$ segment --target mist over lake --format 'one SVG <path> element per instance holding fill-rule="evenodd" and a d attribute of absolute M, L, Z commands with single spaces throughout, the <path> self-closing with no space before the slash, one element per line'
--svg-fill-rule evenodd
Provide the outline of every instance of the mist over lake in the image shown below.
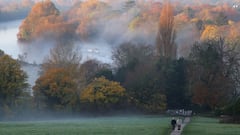
<path fill-rule="evenodd" d="M 29 62 L 27 63 L 41 64 L 45 58 L 49 55 L 51 48 L 53 48 L 55 43 L 50 41 L 43 42 L 41 41 L 37 41 L 32 43 L 24 44 L 19 43 L 17 39 L 17 34 L 19 30 L 19 27 L 22 21 L 23 20 L 13 20 L 15 21 L 1 22 L 0 25 L 0 38 L 1 36 L 0 45 L 0 49 L 15 59 L 19 59 L 19 55 L 24 55 L 25 57 L 24 61 Z M 97 42 L 87 43 L 74 43 L 76 47 L 79 51 L 82 56 L 82 60 L 85 61 L 91 59 L 96 59 L 103 62 L 108 63 L 112 63 L 111 57 L 111 53 L 112 53 L 110 45 L 106 44 L 102 41 L 95 41 Z M 28 75 L 29 78 L 28 81 L 32 88 L 33 85 L 34 87 L 35 81 L 39 76 L 38 73 L 40 69 L 40 67 L 35 65 L 23 65 L 22 68 Z"/>
<path fill-rule="evenodd" d="M 36 41 L 32 43 L 24 44 L 20 44 L 17 39 L 17 34 L 19 30 L 19 27 L 22 21 L 23 20 L 15 20 L 13 21 L 5 22 L 1 22 L 0 25 L 0 38 L 1 36 L 0 45 L 0 49 L 4 51 L 7 54 L 11 56 L 16 59 L 17 59 L 19 55 L 23 55 L 25 52 L 26 56 L 26 61 L 30 63 L 34 63 L 41 64 L 46 56 L 48 56 L 50 49 L 54 47 L 54 42 L 48 41 L 44 42 L 40 41 Z M 107 44 L 102 41 L 95 41 L 97 42 L 85 43 L 75 43 L 76 47 L 76 48 L 80 49 L 82 56 L 83 61 L 91 59 L 95 59 L 99 60 L 103 62 L 110 63 L 112 62 L 111 57 L 111 49 L 110 45 Z"/>
<path fill-rule="evenodd" d="M 18 46 L 17 39 L 16 35 L 18 31 L 18 28 L 22 20 L 14 20 L 16 21 L 2 22 L 0 24 L 0 38 L 1 36 L 0 45 L 0 49 L 4 51 L 6 54 L 10 55 L 14 58 L 17 58 L 19 53 L 20 55 L 21 53 L 20 46 Z"/>

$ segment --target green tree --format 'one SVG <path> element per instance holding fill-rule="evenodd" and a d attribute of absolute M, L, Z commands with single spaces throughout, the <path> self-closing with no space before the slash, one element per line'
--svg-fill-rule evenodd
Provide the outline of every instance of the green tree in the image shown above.
<path fill-rule="evenodd" d="M 158 77 L 158 73 L 154 64 L 155 63 L 149 63 L 145 62 L 147 63 L 142 63 L 135 67 L 135 69 L 127 74 L 125 82 L 123 84 L 124 86 L 127 90 L 127 92 L 131 105 L 135 106 L 142 111 L 150 113 L 159 113 L 165 110 L 167 106 L 166 100 L 167 100 L 163 90 L 163 86 L 162 82 L 159 81 Z"/>
<path fill-rule="evenodd" d="M 236 123 L 234 122 L 239 123 L 240 109 L 240 97 L 239 97 L 237 98 L 236 99 L 236 100 L 231 102 L 231 103 L 225 106 L 221 111 L 223 111 L 223 113 L 229 115 L 233 116 L 233 121 L 231 122 Z"/>
<path fill-rule="evenodd" d="M 103 67 L 101 62 L 93 59 L 92 60 L 88 60 L 82 63 L 80 69 L 80 73 L 81 75 L 79 76 L 81 79 L 83 83 L 83 87 L 85 87 L 90 83 L 91 83 L 93 79 L 97 76 L 97 72 L 98 73 L 105 67 Z"/>
<path fill-rule="evenodd" d="M 28 87 L 27 81 L 27 77 L 26 73 L 22 70 L 20 64 L 15 60 L 9 56 L 2 53 L 0 56 L 0 101 L 0 106 L 1 112 L 0 110 L 2 116 L 5 115 L 11 115 L 10 113 L 12 112 L 11 108 L 18 106 L 18 104 L 17 102 L 21 96 L 25 93 Z"/>
<path fill-rule="evenodd" d="M 109 109 L 116 109 L 120 107 L 123 102 L 123 100 L 126 95 L 125 90 L 118 82 L 110 81 L 104 78 L 105 77 L 99 77 L 101 78 L 97 78 L 90 83 L 81 93 L 80 97 L 81 103 L 87 105 L 87 109 L 93 109 L 96 111 L 109 111 Z M 94 108 L 89 108 L 92 107 Z"/>
<path fill-rule="evenodd" d="M 160 58 L 158 61 L 157 65 L 158 77 L 158 82 L 160 82 L 162 83 L 161 88 L 162 88 L 164 92 L 163 92 L 166 96 L 167 108 L 170 109 L 182 109 L 182 108 L 186 109 L 191 107 L 191 99 L 190 94 L 188 90 L 187 69 L 188 63 L 185 59 L 181 58 L 177 60 L 172 60 L 164 58 Z"/>
<path fill-rule="evenodd" d="M 158 74 L 155 67 L 156 58 L 155 57 L 154 50 L 151 46 L 129 43 L 124 43 L 114 50 L 113 57 L 114 62 L 117 66 L 116 70 L 116 74 L 114 74 L 114 79 L 120 82 L 126 88 L 126 92 L 128 96 L 130 103 L 130 107 L 136 107 L 143 111 L 154 113 L 158 113 L 166 109 L 166 98 L 161 88 L 162 83 L 157 81 Z"/>
<path fill-rule="evenodd" d="M 121 82 L 122 84 L 125 80 L 128 73 L 129 72 L 134 71 L 135 67 L 139 66 L 142 62 L 154 62 L 154 51 L 152 47 L 147 45 L 137 44 L 133 44 L 135 43 L 127 42 L 129 43 L 124 43 L 122 44 L 118 47 L 114 49 L 112 58 L 114 62 L 114 65 L 116 65 L 116 69 L 115 80 Z"/>

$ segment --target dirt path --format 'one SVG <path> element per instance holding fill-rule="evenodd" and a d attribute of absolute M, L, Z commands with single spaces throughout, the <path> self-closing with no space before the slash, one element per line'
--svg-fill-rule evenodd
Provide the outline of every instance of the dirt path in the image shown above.
<path fill-rule="evenodd" d="M 181 135 L 181 133 L 186 124 L 188 124 L 190 121 L 190 117 L 185 117 L 185 118 L 181 126 L 181 130 L 178 130 L 176 126 L 175 130 L 172 131 L 170 135 Z"/>

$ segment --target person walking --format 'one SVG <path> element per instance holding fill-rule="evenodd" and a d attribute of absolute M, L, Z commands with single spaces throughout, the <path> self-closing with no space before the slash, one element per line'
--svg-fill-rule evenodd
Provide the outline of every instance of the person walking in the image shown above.
<path fill-rule="evenodd" d="M 178 118 L 176 124 L 177 122 L 177 129 L 180 130 L 181 130 L 182 120 L 181 118 Z"/>
<path fill-rule="evenodd" d="M 176 123 L 176 119 L 173 117 L 171 121 L 172 129 L 173 131 L 175 129 Z"/>

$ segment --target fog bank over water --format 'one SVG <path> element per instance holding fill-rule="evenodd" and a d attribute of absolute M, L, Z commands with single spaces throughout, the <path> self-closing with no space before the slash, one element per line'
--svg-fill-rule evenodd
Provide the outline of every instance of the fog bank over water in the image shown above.
<path fill-rule="evenodd" d="M 79 48 L 80 48 L 82 57 L 82 61 L 85 61 L 91 59 L 95 59 L 100 61 L 104 63 L 108 63 L 111 64 L 112 62 L 112 57 L 111 59 L 112 53 L 112 46 L 106 43 L 107 42 L 99 41 L 94 41 L 96 42 L 84 43 L 76 43 L 76 47 Z"/>
<path fill-rule="evenodd" d="M 48 56 L 51 48 L 53 48 L 55 43 L 50 41 L 43 42 L 41 41 L 36 41 L 32 43 L 28 44 L 22 44 L 18 43 L 17 38 L 17 34 L 19 30 L 19 27 L 22 21 L 23 20 L 15 20 L 17 21 L 1 22 L 0 25 L 0 36 L 1 40 L 0 41 L 0 49 L 4 51 L 7 54 L 11 56 L 15 59 L 17 59 L 19 55 L 21 55 L 25 54 L 25 61 L 31 63 L 41 64 L 46 56 Z M 102 41 L 94 41 L 96 42 L 86 43 L 75 43 L 76 47 L 80 48 L 83 59 L 84 60 L 86 60 L 94 58 L 103 62 L 110 63 L 112 62 L 111 57 L 111 46 L 106 43 Z"/>
<path fill-rule="evenodd" d="M 26 56 L 25 60 L 30 63 L 34 63 L 41 64 L 44 57 L 44 56 L 48 54 L 51 47 L 50 44 L 49 46 L 50 42 L 47 46 L 46 44 L 37 45 L 35 44 L 39 44 L 37 42 L 30 44 L 25 45 L 21 44 L 19 44 L 17 38 L 17 34 L 19 30 L 19 27 L 22 21 L 23 20 L 14 20 L 16 21 L 2 22 L 0 24 L 0 39 L 1 37 L 0 44 L 0 49 L 4 51 L 7 54 L 11 56 L 15 59 L 17 59 L 19 55 L 23 55 L 25 52 Z"/>
<path fill-rule="evenodd" d="M 7 54 L 13 57 L 13 58 L 17 58 L 19 53 L 21 53 L 20 48 L 17 44 L 18 44 L 17 38 L 16 35 L 18 31 L 18 28 L 22 21 L 23 20 L 15 20 L 17 21 L 1 22 L 0 25 L 0 39 L 1 37 L 0 44 L 0 49 L 4 51 Z"/>

